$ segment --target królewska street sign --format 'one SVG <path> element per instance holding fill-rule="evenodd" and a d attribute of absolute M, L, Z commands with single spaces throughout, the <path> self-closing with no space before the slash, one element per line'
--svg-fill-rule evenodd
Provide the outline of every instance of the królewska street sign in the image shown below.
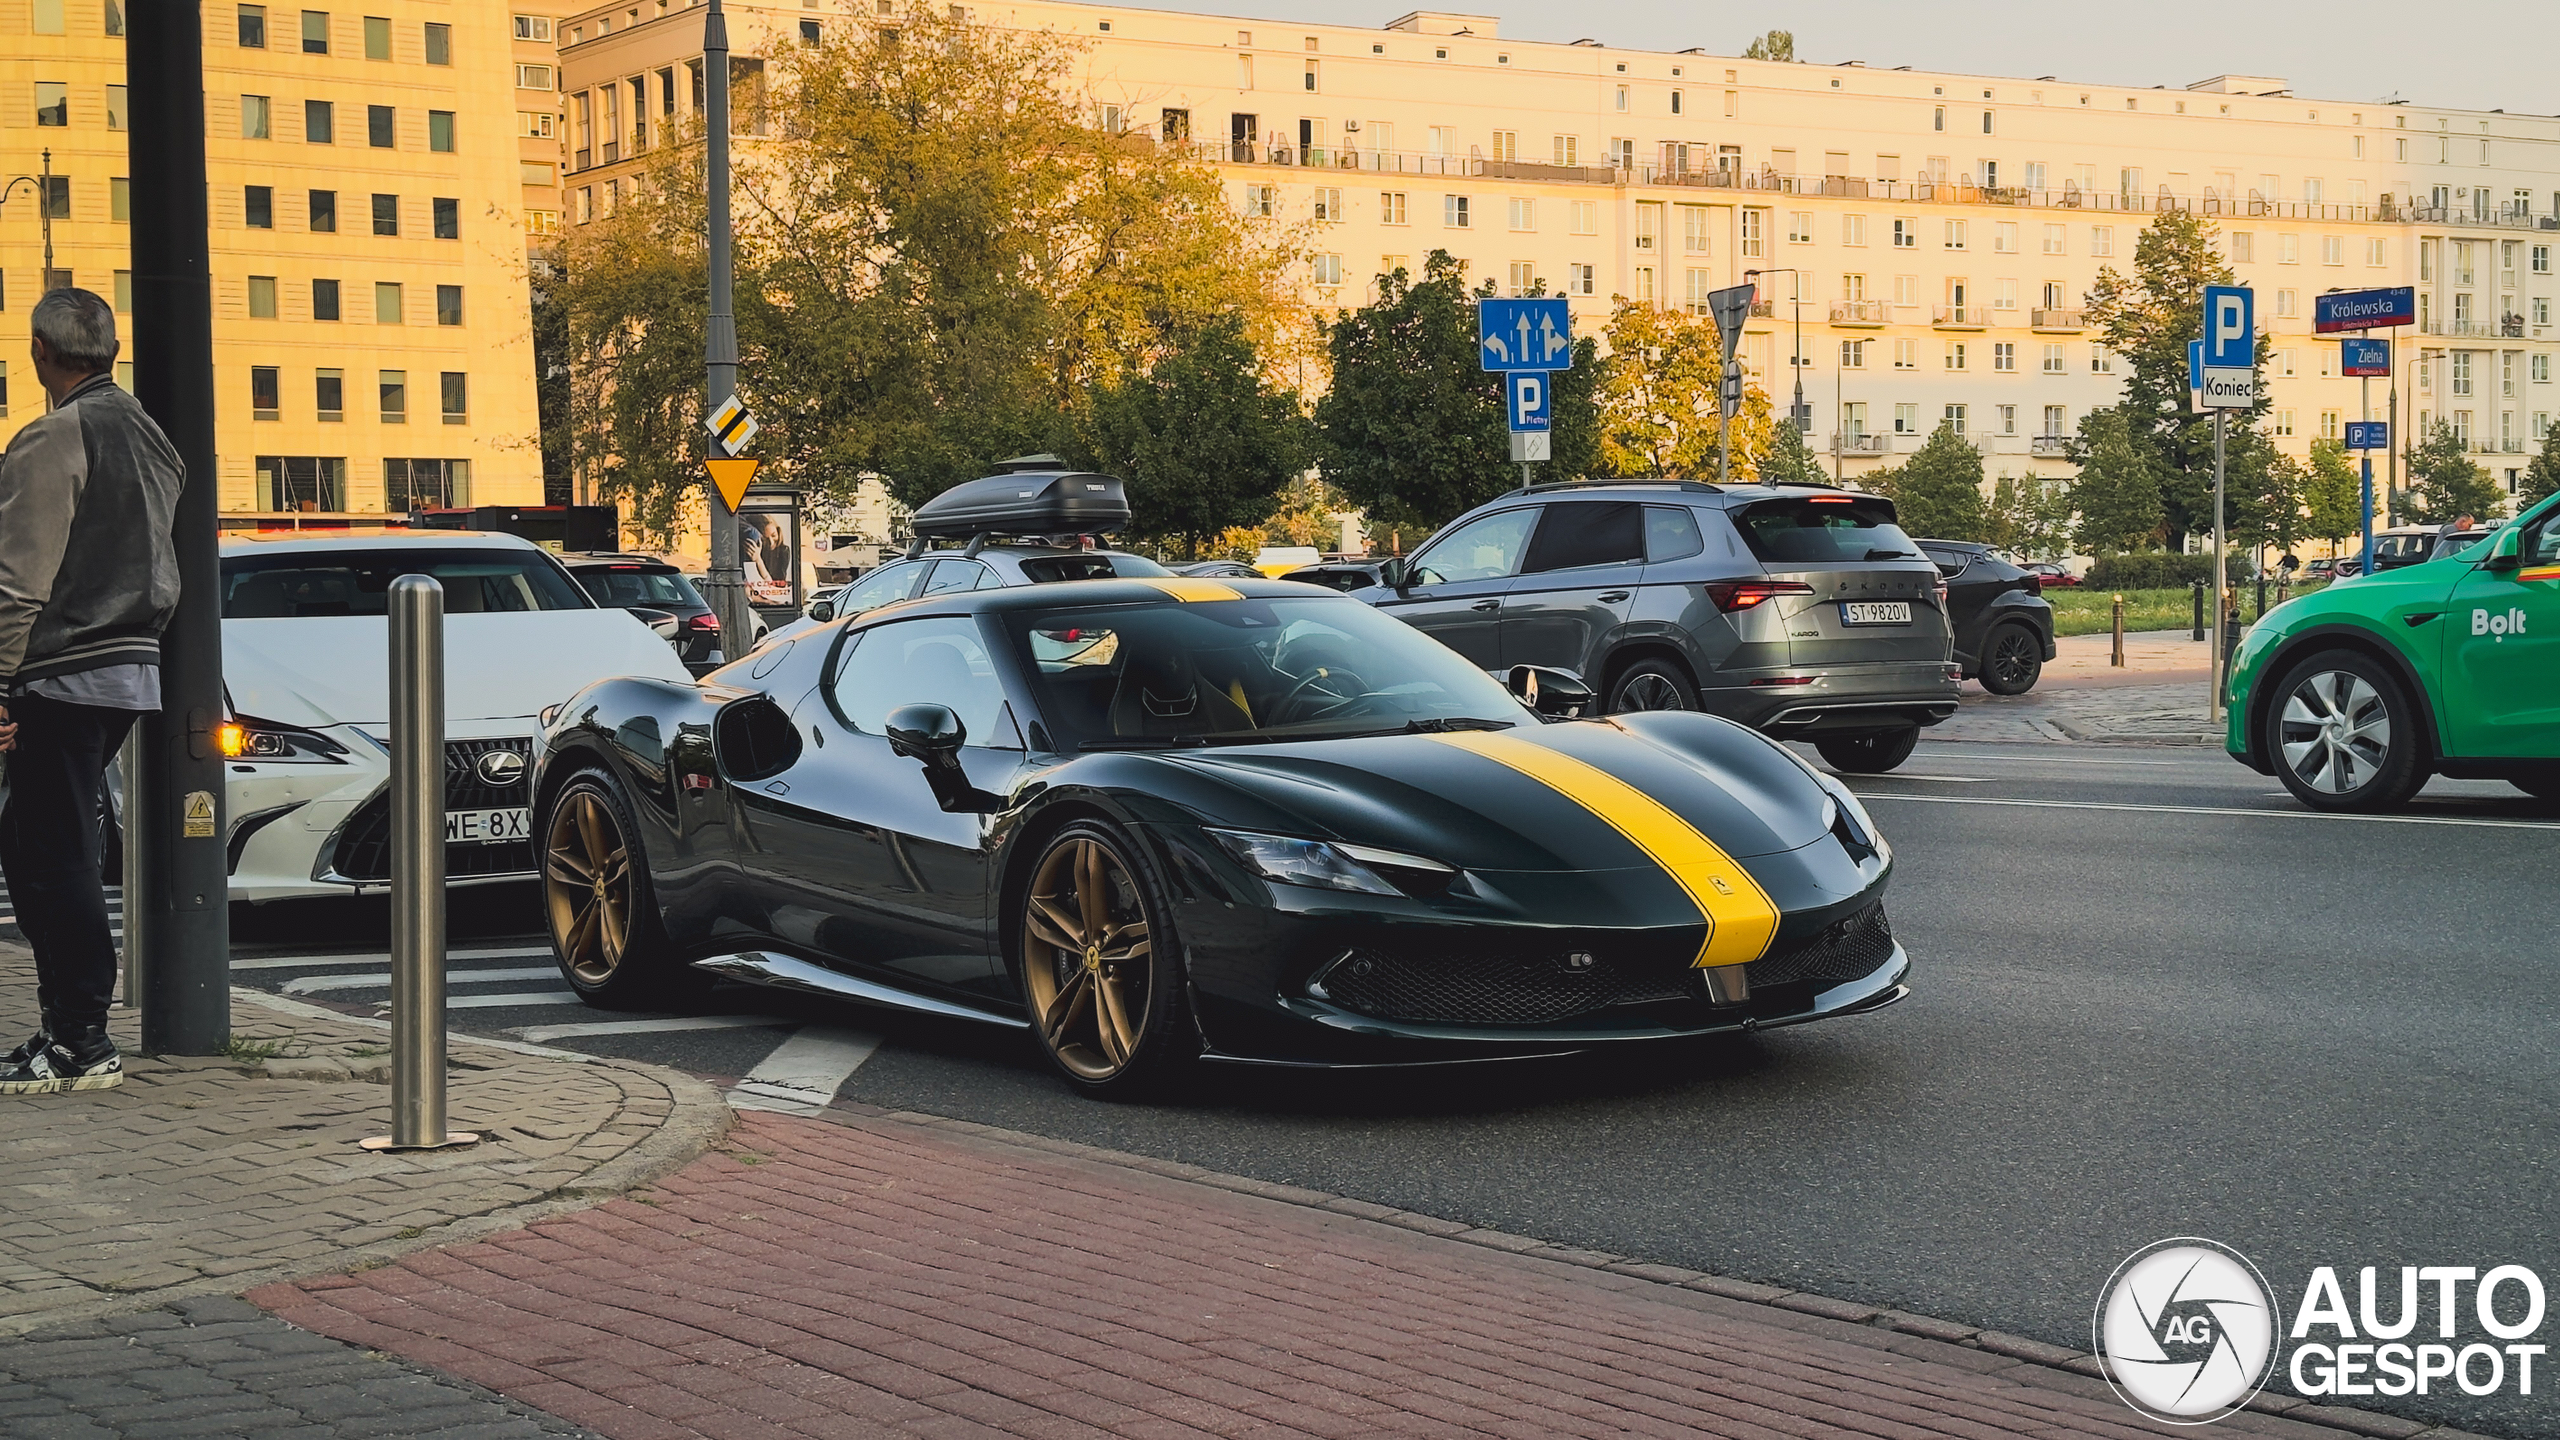
<path fill-rule="evenodd" d="M 2417 324 L 2415 288 L 2403 286 L 2328 293 L 2315 296 L 2315 333 L 2327 333 L 2408 326 Z"/>
<path fill-rule="evenodd" d="M 2386 450 L 2390 448 L 2388 421 L 2352 421 L 2345 424 L 2345 447 L 2350 450 Z"/>
<path fill-rule="evenodd" d="M 2252 291 L 2242 286 L 2207 286 L 2204 293 L 2204 330 L 2201 349 L 2201 403 L 2207 408 L 2249 408 L 2256 400 L 2254 307 Z"/>
<path fill-rule="evenodd" d="M 1568 302 L 1562 298 L 1487 299 L 1479 302 L 1479 361 L 1483 370 L 1503 372 L 1546 372 L 1571 367 L 1572 347 Z"/>

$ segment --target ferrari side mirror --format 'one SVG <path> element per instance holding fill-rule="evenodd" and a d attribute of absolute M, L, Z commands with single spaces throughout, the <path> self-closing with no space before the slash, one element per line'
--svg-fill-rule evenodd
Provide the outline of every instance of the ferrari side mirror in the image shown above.
<path fill-rule="evenodd" d="M 820 598 L 812 601 L 808 607 L 808 618 L 814 622 L 823 624 L 832 620 L 835 616 L 835 604 L 832 598 Z"/>
<path fill-rule="evenodd" d="M 948 707 L 932 704 L 913 704 L 893 709 L 886 718 L 885 731 L 895 755 L 919 761 L 930 770 L 957 771 L 961 768 L 959 752 L 966 740 L 965 726 Z"/>
<path fill-rule="evenodd" d="M 1592 705 L 1595 697 L 1589 686 L 1577 675 L 1558 668 L 1523 664 L 1512 667 L 1507 678 L 1507 687 L 1513 696 L 1540 715 L 1579 719 Z"/>
<path fill-rule="evenodd" d="M 2482 563 L 2484 568 L 2495 571 L 2517 569 L 2520 564 L 2520 536 L 2518 527 L 2511 525 L 2500 530 L 2490 541 L 2488 552 Z"/>

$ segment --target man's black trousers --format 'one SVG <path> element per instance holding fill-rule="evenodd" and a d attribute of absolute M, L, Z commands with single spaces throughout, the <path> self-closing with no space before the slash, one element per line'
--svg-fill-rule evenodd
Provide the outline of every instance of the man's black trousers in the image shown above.
<path fill-rule="evenodd" d="M 104 775 L 137 715 L 132 711 L 64 702 L 32 694 L 8 700 L 8 717 L 18 725 L 15 748 L 6 755 L 8 801 L 0 816 L 0 863 L 17 921 L 35 955 L 41 1005 L 47 1026 L 58 1037 L 105 1024 L 117 976 L 118 957 L 108 917 L 99 868 Z"/>

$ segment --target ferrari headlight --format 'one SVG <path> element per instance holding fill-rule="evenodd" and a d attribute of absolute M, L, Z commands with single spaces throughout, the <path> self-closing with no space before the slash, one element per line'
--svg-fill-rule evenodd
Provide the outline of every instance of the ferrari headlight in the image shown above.
<path fill-rule="evenodd" d="M 345 747 L 316 732 L 244 717 L 235 717 L 216 726 L 217 747 L 224 758 L 273 763 L 344 763 Z"/>
<path fill-rule="evenodd" d="M 1406 892 L 1376 873 L 1376 868 L 1417 871 L 1439 876 L 1454 875 L 1454 868 L 1427 858 L 1368 847 L 1259 833 L 1209 828 L 1208 832 L 1238 861 L 1268 880 L 1304 886 L 1383 895 L 1400 895 Z"/>
<path fill-rule="evenodd" d="M 1840 822 L 1845 820 L 1858 845 L 1888 859 L 1892 851 L 1856 794 L 1837 777 L 1816 768 L 1788 746 L 1766 736 L 1762 736 L 1772 747 L 1805 772 L 1825 792 L 1826 802 L 1823 813 L 1823 829 L 1828 832 L 1841 828 Z"/>

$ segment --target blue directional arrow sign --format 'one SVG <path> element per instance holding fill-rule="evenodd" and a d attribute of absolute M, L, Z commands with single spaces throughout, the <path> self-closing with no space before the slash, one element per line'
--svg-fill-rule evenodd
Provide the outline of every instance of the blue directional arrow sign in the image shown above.
<path fill-rule="evenodd" d="M 1512 432 L 1545 432 L 1551 429 L 1551 396 L 1548 374 L 1541 372 L 1512 372 L 1507 376 L 1509 427 Z"/>
<path fill-rule="evenodd" d="M 1571 368 L 1572 344 L 1568 304 L 1563 298 L 1488 299 L 1479 302 L 1480 365 L 1484 370 L 1501 372 L 1532 371 L 1543 372 Z"/>

